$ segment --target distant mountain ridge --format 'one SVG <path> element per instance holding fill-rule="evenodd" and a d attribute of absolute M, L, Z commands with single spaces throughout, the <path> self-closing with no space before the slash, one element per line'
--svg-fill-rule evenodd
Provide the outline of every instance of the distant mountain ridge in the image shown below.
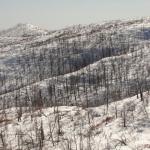
<path fill-rule="evenodd" d="M 18 37 L 29 36 L 42 35 L 46 35 L 55 32 L 59 34 L 67 34 L 71 32 L 73 34 L 84 34 L 96 32 L 102 30 L 106 29 L 104 30 L 110 29 L 110 30 L 114 28 L 127 27 L 142 27 L 142 26 L 146 27 L 150 27 L 150 17 L 144 17 L 140 19 L 126 20 L 114 20 L 105 22 L 98 24 L 99 23 L 94 23 L 87 25 L 80 25 L 82 24 L 70 26 L 65 28 L 53 31 L 49 31 L 45 29 L 43 29 L 37 26 L 27 23 L 20 23 L 18 24 L 14 27 L 1 31 L 0 32 L 0 36 L 7 37 Z"/>
<path fill-rule="evenodd" d="M 0 32 L 0 36 L 7 37 L 18 37 L 29 36 L 44 35 L 48 34 L 48 31 L 40 28 L 37 26 L 35 26 L 31 24 L 24 24 L 20 23 L 18 24 L 14 27 L 7 30 L 2 31 Z"/>

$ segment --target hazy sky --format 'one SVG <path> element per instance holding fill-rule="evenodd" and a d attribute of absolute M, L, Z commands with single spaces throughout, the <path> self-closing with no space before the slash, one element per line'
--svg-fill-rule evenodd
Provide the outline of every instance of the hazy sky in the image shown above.
<path fill-rule="evenodd" d="M 141 17 L 146 16 L 150 16 L 150 0 L 0 0 L 0 29 L 7 29 L 5 28 L 11 27 L 18 23 L 29 23 L 40 26 L 40 27 L 50 29 L 57 29 L 62 27 L 69 26 L 75 24 L 85 24 L 97 22 L 100 22 L 104 20 L 110 20 L 117 19 L 121 18 L 121 19 Z"/>

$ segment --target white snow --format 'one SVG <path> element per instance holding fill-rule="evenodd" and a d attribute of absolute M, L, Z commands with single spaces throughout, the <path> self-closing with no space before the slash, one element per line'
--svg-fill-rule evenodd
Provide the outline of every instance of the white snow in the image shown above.
<path fill-rule="evenodd" d="M 119 150 L 131 150 L 135 149 L 142 150 L 150 149 L 150 122 L 149 118 L 150 112 L 150 103 L 149 105 L 150 96 L 146 91 L 144 94 L 144 102 L 143 102 L 136 98 L 136 96 L 129 98 L 116 102 L 111 103 L 107 112 L 106 106 L 104 105 L 97 107 L 88 108 L 86 109 L 74 106 L 75 107 L 60 106 L 58 109 L 59 112 L 54 113 L 54 108 L 50 108 L 40 109 L 33 111 L 29 111 L 29 108 L 22 108 L 24 112 L 20 122 L 17 121 L 17 111 L 19 111 L 19 108 L 13 108 L 5 110 L 0 112 L 1 116 L 1 120 L 0 124 L 1 128 L 1 133 L 5 133 L 5 142 L 8 148 L 11 146 L 12 149 L 17 149 L 18 141 L 22 142 L 20 146 L 22 150 L 26 148 L 25 142 L 29 142 L 32 150 L 36 150 L 38 147 L 32 148 L 31 143 L 31 139 L 33 139 L 35 146 L 39 141 L 35 138 L 36 130 L 40 129 L 41 122 L 43 123 L 44 137 L 45 135 L 43 150 L 59 150 L 66 150 L 69 143 L 74 150 L 76 145 L 79 150 L 82 143 L 83 141 L 83 150 L 90 146 L 94 150 L 114 149 Z M 58 128 L 57 123 L 57 118 L 59 114 L 62 135 L 60 135 L 59 140 L 61 141 L 57 142 L 57 132 Z M 52 128 L 54 127 L 53 133 L 54 147 L 50 138 L 50 131 L 49 124 Z M 126 127 L 123 127 L 123 119 L 125 110 L 126 122 Z M 21 134 L 17 136 L 17 132 Z M 88 119 L 88 112 L 89 116 L 90 119 Z M 31 113 L 32 115 L 32 122 L 31 119 Z M 117 116 L 115 115 L 117 110 Z"/>

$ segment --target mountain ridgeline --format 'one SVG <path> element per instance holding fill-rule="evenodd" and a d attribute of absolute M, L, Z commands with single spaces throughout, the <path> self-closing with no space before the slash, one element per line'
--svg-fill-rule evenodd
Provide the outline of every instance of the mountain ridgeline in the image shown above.
<path fill-rule="evenodd" d="M 138 20 L 122 21 L 115 21 L 107 22 L 102 24 L 78 25 L 59 30 L 51 31 L 44 30 L 38 27 L 28 24 L 18 24 L 16 27 L 0 32 L 0 101 L 1 99 L 0 108 L 6 108 L 14 106 L 19 107 L 30 107 L 34 108 L 41 107 L 46 107 L 60 105 L 75 105 L 85 107 L 97 106 L 99 105 L 106 104 L 108 108 L 110 102 L 137 95 L 143 100 L 143 92 L 150 90 L 150 18 L 143 18 Z"/>

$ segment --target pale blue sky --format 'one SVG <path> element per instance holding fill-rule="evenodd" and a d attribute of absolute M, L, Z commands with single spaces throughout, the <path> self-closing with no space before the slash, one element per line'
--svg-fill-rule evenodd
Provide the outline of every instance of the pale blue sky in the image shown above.
<path fill-rule="evenodd" d="M 29 23 L 40 26 L 40 27 L 48 29 L 56 29 L 75 24 L 85 24 L 104 21 L 105 20 L 112 20 L 121 18 L 121 19 L 141 17 L 148 16 L 150 16 L 150 0 L 0 0 L 0 29 L 5 29 L 9 27 L 11 27 L 18 23 Z"/>

